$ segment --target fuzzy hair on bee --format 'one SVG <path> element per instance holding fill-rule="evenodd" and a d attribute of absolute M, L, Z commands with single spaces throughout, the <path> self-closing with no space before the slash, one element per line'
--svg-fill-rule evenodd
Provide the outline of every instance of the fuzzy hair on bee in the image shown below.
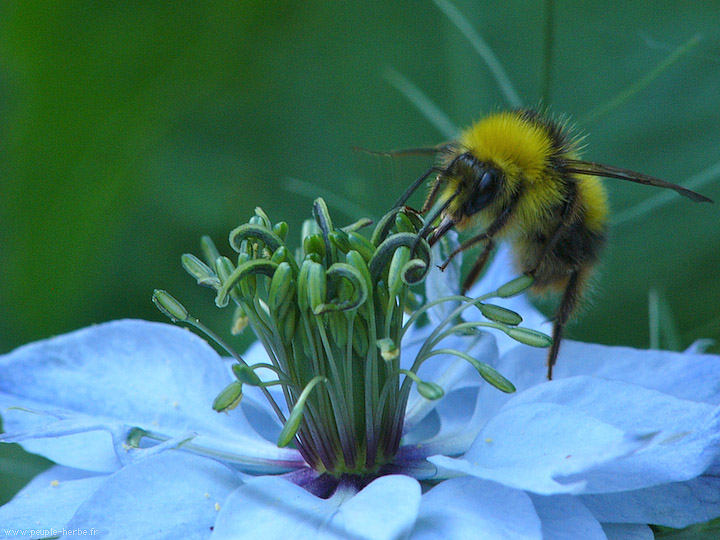
<path fill-rule="evenodd" d="M 462 132 L 457 141 L 433 147 L 389 152 L 385 154 L 436 154 L 438 162 L 417 179 L 394 204 L 401 207 L 419 186 L 435 174 L 421 212 L 426 214 L 437 201 L 440 206 L 420 234 L 427 235 L 431 246 L 453 228 L 461 231 L 471 227 L 480 227 L 482 232 L 468 239 L 455 249 L 441 266 L 443 270 L 457 254 L 478 245 L 483 248 L 462 285 L 462 293 L 466 292 L 481 273 L 496 242 L 501 239 L 510 243 L 517 270 L 534 278 L 532 292 L 558 291 L 561 296 L 554 318 L 553 341 L 547 355 L 547 378 L 551 379 L 566 324 L 576 311 L 607 238 L 608 208 L 606 191 L 599 177 L 614 178 L 671 189 L 696 202 L 713 202 L 708 198 L 675 184 L 633 171 L 581 160 L 579 139 L 572 136 L 566 125 L 529 109 L 521 109 L 494 113 L 478 121 Z"/>

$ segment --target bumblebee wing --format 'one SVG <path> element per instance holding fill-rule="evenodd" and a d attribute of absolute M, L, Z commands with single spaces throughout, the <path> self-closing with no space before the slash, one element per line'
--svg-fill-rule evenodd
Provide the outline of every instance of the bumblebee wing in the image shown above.
<path fill-rule="evenodd" d="M 696 202 L 713 202 L 712 200 L 682 186 L 634 171 L 586 161 L 568 159 L 565 160 L 562 168 L 565 172 L 572 173 L 583 174 L 608 178 L 615 178 L 625 180 L 642 184 L 671 189 L 684 196 Z"/>
<path fill-rule="evenodd" d="M 434 146 L 391 150 L 387 151 L 376 151 L 358 146 L 353 146 L 351 150 L 362 152 L 373 155 L 386 156 L 392 156 L 425 155 L 434 155 L 445 152 L 453 148 L 453 142 L 447 142 Z"/>
<path fill-rule="evenodd" d="M 392 157 L 414 155 L 436 155 L 452 151 L 457 145 L 453 142 L 446 142 L 430 147 L 422 147 L 384 151 L 375 151 L 357 146 L 352 147 L 353 150 L 363 152 L 372 155 Z M 393 208 L 403 205 L 425 180 L 433 173 L 441 172 L 442 168 L 436 166 L 432 166 L 416 179 L 394 203 Z"/>

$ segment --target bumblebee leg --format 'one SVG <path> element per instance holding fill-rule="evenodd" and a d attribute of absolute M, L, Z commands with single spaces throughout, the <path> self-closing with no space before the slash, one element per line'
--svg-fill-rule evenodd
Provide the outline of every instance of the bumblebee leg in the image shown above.
<path fill-rule="evenodd" d="M 483 251 L 472 267 L 468 275 L 463 283 L 462 290 L 463 294 L 469 289 L 483 269 L 494 246 L 494 236 L 498 234 L 507 223 L 516 205 L 512 204 L 505 209 L 490 225 L 484 232 L 469 239 L 458 246 L 447 258 L 439 268 L 443 270 L 447 267 L 454 257 L 460 253 L 482 242 L 487 242 Z M 430 241 L 431 246 L 440 238 L 434 236 Z"/>
<path fill-rule="evenodd" d="M 547 358 L 547 376 L 548 380 L 552 380 L 553 368 L 556 362 L 565 326 L 576 307 L 580 298 L 581 284 L 581 277 L 580 270 L 574 270 L 570 276 L 555 316 L 552 336 L 553 342 L 549 350 Z"/>
<path fill-rule="evenodd" d="M 495 244 L 493 239 L 489 238 L 482 253 L 478 259 L 476 260 L 467 276 L 463 282 L 461 291 L 463 295 L 466 294 L 479 275 L 486 264 L 489 256 Z"/>
<path fill-rule="evenodd" d="M 577 203 L 577 196 L 576 189 L 568 189 L 568 195 L 563 205 L 560 217 L 560 221 L 553 233 L 543 246 L 542 251 L 534 266 L 527 274 L 534 277 L 540 265 L 543 261 L 556 245 L 565 229 L 570 225 L 570 220 L 574 213 Z"/>
<path fill-rule="evenodd" d="M 428 212 L 434 203 L 441 188 L 445 184 L 445 179 L 443 175 L 439 174 L 432 186 L 428 194 L 420 211 L 421 214 L 424 214 Z"/>

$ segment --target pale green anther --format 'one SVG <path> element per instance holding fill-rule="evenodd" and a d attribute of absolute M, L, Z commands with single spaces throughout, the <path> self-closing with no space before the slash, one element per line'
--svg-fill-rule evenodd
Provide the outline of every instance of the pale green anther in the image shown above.
<path fill-rule="evenodd" d="M 400 369 L 399 372 L 404 374 L 414 382 L 415 382 L 418 392 L 424 397 L 429 400 L 436 400 L 442 398 L 444 395 L 444 390 L 436 383 L 422 380 L 415 372 L 405 369 Z"/>
<path fill-rule="evenodd" d="M 366 262 L 371 260 L 375 252 L 375 246 L 363 236 L 354 232 L 350 232 L 348 235 L 348 239 L 351 249 L 352 249 L 360 253 Z"/>
<path fill-rule="evenodd" d="M 516 326 L 522 322 L 522 317 L 515 312 L 506 308 L 500 306 L 489 304 L 480 304 L 477 306 L 485 318 L 493 321 L 513 326 Z"/>
<path fill-rule="evenodd" d="M 328 231 L 334 229 L 332 222 L 326 202 L 320 197 L 315 199 L 313 203 L 313 215 L 321 230 L 324 229 Z"/>
<path fill-rule="evenodd" d="M 507 393 L 512 393 L 516 391 L 515 387 L 512 383 L 493 368 L 487 364 L 478 361 L 477 364 L 474 364 L 479 374 L 490 384 L 501 391 Z"/>
<path fill-rule="evenodd" d="M 371 236 L 370 241 L 373 246 L 378 246 L 386 239 L 395 223 L 395 218 L 400 209 L 393 209 L 392 211 L 386 214 L 380 219 Z"/>
<path fill-rule="evenodd" d="M 308 278 L 310 266 L 315 263 L 311 259 L 306 258 L 301 265 L 297 282 L 298 292 L 297 296 L 298 300 L 298 306 L 301 312 L 305 312 L 308 308 L 309 303 L 308 296 Z"/>
<path fill-rule="evenodd" d="M 444 391 L 442 387 L 436 383 L 432 382 L 425 381 L 421 381 L 416 384 L 417 389 L 421 396 L 429 400 L 438 400 L 444 396 Z"/>
<path fill-rule="evenodd" d="M 142 438 L 146 436 L 148 432 L 140 428 L 135 427 L 130 430 L 126 438 L 125 442 L 128 447 L 135 448 L 139 448 L 140 443 Z"/>
<path fill-rule="evenodd" d="M 244 241 L 249 240 L 254 242 L 261 241 L 270 252 L 273 252 L 281 246 L 283 242 L 279 236 L 269 229 L 259 224 L 247 223 L 236 228 L 229 234 L 229 242 L 234 251 L 238 253 L 243 252 L 242 246 Z"/>
<path fill-rule="evenodd" d="M 379 279 L 389 264 L 396 250 L 403 246 L 414 249 L 414 256 L 428 263 L 431 259 L 431 254 L 428 242 L 423 238 L 418 239 L 417 235 L 409 233 L 398 233 L 387 237 L 377 248 L 368 264 L 371 276 L 374 280 Z M 412 285 L 421 282 L 425 276 L 425 272 L 412 278 Z M 405 276 L 406 281 L 411 276 Z"/>
<path fill-rule="evenodd" d="M 326 261 L 325 260 L 326 266 L 330 266 L 334 262 L 335 253 L 329 237 L 330 232 L 334 229 L 331 217 L 325 202 L 322 198 L 317 198 L 313 204 L 313 215 L 321 231 L 321 236 L 325 245 Z"/>
<path fill-rule="evenodd" d="M 294 283 L 292 269 L 288 262 L 281 262 L 278 266 L 271 279 L 268 301 L 268 305 L 271 312 L 278 315 L 280 311 L 284 311 L 284 305 L 293 297 L 295 284 Z"/>
<path fill-rule="evenodd" d="M 534 283 L 534 278 L 526 274 L 524 274 L 497 288 L 496 295 L 501 298 L 508 298 L 520 294 L 529 288 Z"/>
<path fill-rule="evenodd" d="M 292 339 L 295 333 L 297 320 L 297 312 L 296 307 L 292 306 L 288 310 L 285 315 L 280 322 L 281 325 L 282 337 L 285 343 L 289 343 Z"/>
<path fill-rule="evenodd" d="M 247 327 L 249 323 L 249 319 L 242 305 L 237 305 L 233 315 L 231 330 L 231 335 L 238 335 L 242 333 Z"/>
<path fill-rule="evenodd" d="M 402 266 L 400 275 L 402 280 L 407 286 L 411 286 L 418 282 L 417 275 L 424 276 L 427 272 L 427 264 L 423 261 L 419 259 L 412 259 Z"/>
<path fill-rule="evenodd" d="M 261 380 L 255 372 L 251 366 L 236 363 L 232 365 L 232 370 L 234 374 L 240 382 L 245 383 L 252 386 L 260 386 L 263 384 Z"/>
<path fill-rule="evenodd" d="M 329 232 L 329 237 L 332 243 L 343 253 L 347 253 L 351 248 L 347 234 L 341 230 L 335 230 Z"/>
<path fill-rule="evenodd" d="M 174 322 L 183 322 L 188 320 L 189 314 L 183 305 L 172 296 L 164 290 L 156 289 L 153 294 L 152 299 L 157 308 Z"/>
<path fill-rule="evenodd" d="M 369 345 L 368 329 L 364 318 L 358 317 L 354 320 L 353 333 L 353 349 L 359 356 L 363 357 L 367 354 Z"/>
<path fill-rule="evenodd" d="M 235 269 L 235 267 L 229 258 L 221 256 L 216 259 L 215 264 L 216 270 L 217 268 L 217 273 L 222 283 L 225 283 L 229 277 Z"/>
<path fill-rule="evenodd" d="M 255 294 L 257 282 L 254 274 L 249 273 L 242 279 L 238 279 L 237 281 L 240 291 L 245 298 L 252 298 Z M 243 267 L 251 262 L 257 261 L 257 256 L 251 256 L 245 252 L 238 255 L 238 262 L 236 270 Z"/>
<path fill-rule="evenodd" d="M 271 222 L 269 218 L 262 208 L 258 206 L 254 209 L 256 216 L 260 217 L 262 221 L 261 224 L 268 228 L 272 227 L 271 226 Z"/>
<path fill-rule="evenodd" d="M 218 291 L 215 302 L 218 307 L 225 307 L 228 302 L 228 296 L 235 286 L 242 283 L 250 278 L 254 281 L 256 275 L 259 274 L 272 277 L 278 265 L 268 260 L 253 260 L 246 262 L 234 269 L 230 275 L 223 277 L 226 271 L 220 269 L 221 265 L 231 264 L 229 260 L 224 264 L 223 257 L 218 259 L 218 272 L 222 281 L 222 286 Z"/>
<path fill-rule="evenodd" d="M 326 314 L 327 313 L 340 311 L 343 309 L 342 306 L 334 303 L 323 303 L 318 305 L 313 308 L 313 313 L 316 315 Z"/>
<path fill-rule="evenodd" d="M 351 224 L 341 228 L 342 231 L 346 233 L 353 231 L 356 231 L 360 229 L 369 226 L 374 222 L 368 218 L 361 218 L 355 222 Z"/>
<path fill-rule="evenodd" d="M 214 265 L 216 260 L 220 255 L 212 239 L 209 236 L 205 235 L 201 237 L 200 243 L 201 251 L 206 262 L 210 267 L 214 269 Z"/>
<path fill-rule="evenodd" d="M 183 267 L 190 275 L 196 279 L 198 284 L 215 288 L 220 287 L 220 281 L 214 271 L 197 257 L 191 254 L 184 254 L 181 258 L 181 262 Z"/>
<path fill-rule="evenodd" d="M 416 233 L 417 230 L 408 216 L 405 213 L 401 212 L 396 215 L 395 220 L 395 229 L 399 232 L 403 232 Z"/>
<path fill-rule="evenodd" d="M 346 258 L 347 263 L 356 269 L 364 279 L 367 288 L 368 294 L 372 294 L 372 279 L 366 261 L 362 255 L 357 250 L 352 250 L 347 253 Z"/>
<path fill-rule="evenodd" d="M 272 231 L 283 241 L 287 240 L 288 229 L 288 225 L 285 221 L 281 221 L 272 226 Z"/>
<path fill-rule="evenodd" d="M 223 412 L 233 410 L 241 402 L 242 396 L 242 383 L 238 381 L 234 381 L 224 388 L 215 399 L 212 405 L 213 410 L 217 412 Z"/>
<path fill-rule="evenodd" d="M 280 320 L 285 317 L 286 317 L 289 312 L 297 309 L 295 297 L 297 286 L 294 278 L 291 282 L 291 289 L 285 297 L 285 300 L 278 305 L 275 311 L 271 312 L 268 308 L 268 311 L 272 313 L 276 320 Z"/>
<path fill-rule="evenodd" d="M 281 246 L 273 252 L 270 258 L 271 261 L 279 264 L 285 261 L 287 257 L 288 253 L 286 246 Z"/>
<path fill-rule="evenodd" d="M 308 261 L 317 263 L 322 264 L 322 257 L 321 257 L 316 253 L 309 253 L 305 255 L 304 260 L 308 260 Z"/>
<path fill-rule="evenodd" d="M 366 280 L 362 272 L 352 265 L 347 263 L 335 263 L 327 270 L 327 277 L 335 286 L 335 294 L 338 295 L 338 299 L 331 300 L 335 307 L 330 309 L 355 309 L 365 303 L 368 297 L 369 293 Z M 339 300 L 339 294 L 351 291 L 351 296 L 344 300 Z"/>
<path fill-rule="evenodd" d="M 376 344 L 380 351 L 382 357 L 385 361 L 389 361 L 396 360 L 400 354 L 400 350 L 391 338 L 388 337 L 377 340 Z"/>
<path fill-rule="evenodd" d="M 224 286 L 227 282 L 230 276 L 235 269 L 233 263 L 227 257 L 221 256 L 216 259 L 215 264 L 216 269 L 221 282 L 221 286 L 216 297 L 215 303 L 219 307 L 225 307 L 228 303 L 227 295 L 231 294 L 237 297 L 240 291 L 234 290 L 230 294 L 230 288 Z"/>
<path fill-rule="evenodd" d="M 314 234 L 308 236 L 303 239 L 303 248 L 305 253 L 308 254 L 313 253 L 318 254 L 321 258 L 325 257 L 326 251 L 326 247 L 322 235 L 318 234 Z"/>
<path fill-rule="evenodd" d="M 530 346 L 542 348 L 552 346 L 552 338 L 545 334 L 535 330 L 527 328 L 508 327 L 508 328 L 503 329 L 508 336 L 519 342 Z"/>
<path fill-rule="evenodd" d="M 327 295 L 327 282 L 324 268 L 320 263 L 311 262 L 308 269 L 307 284 L 307 290 L 309 307 L 317 314 L 321 306 L 325 303 Z"/>
<path fill-rule="evenodd" d="M 507 393 L 514 392 L 515 388 L 510 381 L 506 379 L 492 367 L 478 360 L 466 353 L 455 349 L 435 349 L 426 356 L 426 359 L 432 356 L 448 354 L 462 358 L 472 365 L 485 380 L 495 387 L 502 391 Z"/>
<path fill-rule="evenodd" d="M 402 215 L 411 223 L 412 227 L 411 232 L 416 233 L 421 229 L 422 229 L 425 223 L 422 219 L 417 213 L 411 211 L 407 213 L 402 211 Z"/>
<path fill-rule="evenodd" d="M 410 248 L 403 246 L 396 250 L 391 261 L 388 273 L 388 287 L 390 296 L 393 297 L 397 296 L 404 285 L 403 277 L 405 265 L 407 264 L 410 259 Z"/>
<path fill-rule="evenodd" d="M 277 445 L 280 448 L 286 447 L 292 441 L 300 426 L 303 417 L 304 407 L 299 407 L 299 403 L 296 404 L 286 422 L 278 438 Z"/>
<path fill-rule="evenodd" d="M 268 226 L 265 222 L 261 216 L 256 215 L 251 217 L 248 221 L 248 223 L 255 225 L 259 225 L 264 227 L 268 227 Z"/>
<path fill-rule="evenodd" d="M 311 380 L 303 390 L 293 408 L 278 438 L 277 446 L 281 448 L 285 447 L 291 442 L 300 426 L 303 416 L 305 403 L 310 393 L 317 384 L 327 382 L 326 378 L 322 376 L 316 376 Z"/>

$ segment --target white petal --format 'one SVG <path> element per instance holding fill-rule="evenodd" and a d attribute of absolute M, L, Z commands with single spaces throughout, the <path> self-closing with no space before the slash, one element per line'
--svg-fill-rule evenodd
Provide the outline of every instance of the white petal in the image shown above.
<path fill-rule="evenodd" d="M 437 456 L 429 458 L 431 462 L 441 467 L 501 483 L 507 486 L 543 494 L 577 493 L 584 489 L 582 477 L 572 482 L 558 480 L 571 475 L 585 472 L 605 462 L 612 461 L 636 451 L 647 443 L 644 438 L 632 436 L 617 428 L 581 412 L 567 407 L 550 403 L 533 403 L 508 407 L 489 421 L 464 457 L 459 459 Z"/>
<path fill-rule="evenodd" d="M 650 488 L 625 492 L 582 496 L 583 502 L 600 521 L 607 523 L 651 523 L 676 528 L 683 528 L 693 524 L 708 521 L 720 515 L 720 479 L 716 476 L 702 476 L 686 482 L 665 484 Z"/>
<path fill-rule="evenodd" d="M 420 504 L 420 485 L 408 476 L 381 476 L 357 494 L 336 495 L 326 500 L 315 497 L 298 486 L 276 477 L 260 477 L 245 484 L 230 496 L 218 517 L 211 539 L 216 540 L 284 540 L 288 538 L 311 538 L 321 540 L 388 540 L 405 538 L 415 522 Z"/>
<path fill-rule="evenodd" d="M 55 466 L 39 474 L 10 501 L 0 508 L 0 522 L 5 529 L 42 530 L 36 537 L 51 536 L 49 529 L 62 530 L 78 508 L 106 479 L 105 475 L 96 476 L 90 475 L 86 472 L 59 466 Z"/>
<path fill-rule="evenodd" d="M 530 497 L 542 523 L 543 540 L 607 540 L 601 525 L 589 510 L 576 497 L 564 495 L 554 496 L 543 496 L 531 494 Z"/>
<path fill-rule="evenodd" d="M 477 391 L 472 388 L 464 388 L 450 393 L 439 400 L 431 416 L 427 417 L 418 427 L 424 426 L 431 420 L 436 428 L 434 432 L 424 433 L 425 437 L 412 437 L 416 432 L 409 432 L 407 439 L 403 438 L 403 444 L 412 444 L 419 449 L 425 449 L 422 453 L 426 456 L 437 454 L 456 455 L 465 453 L 475 439 L 483 424 L 476 423 L 474 413 L 476 409 Z"/>
<path fill-rule="evenodd" d="M 410 537 L 411 540 L 433 540 L 481 538 L 491 540 L 538 540 L 545 539 L 541 532 L 540 520 L 527 494 L 492 482 L 466 477 L 448 480 L 439 484 L 423 496 L 417 523 Z"/>
<path fill-rule="evenodd" d="M 579 477 L 571 478 L 576 481 L 581 478 L 587 482 L 584 493 L 610 492 L 644 488 L 668 482 L 685 481 L 702 474 L 711 464 L 720 451 L 720 409 L 707 404 L 684 400 L 662 393 L 619 381 L 611 381 L 593 377 L 574 377 L 537 386 L 513 398 L 505 407 L 510 410 L 520 404 L 556 403 L 583 413 L 628 433 L 655 433 L 653 441 L 640 451 L 619 460 L 609 461 Z"/>
<path fill-rule="evenodd" d="M 720 404 L 720 356 L 714 355 L 681 353 L 652 350 L 641 350 L 624 347 L 613 347 L 575 342 L 566 340 L 562 344 L 554 372 L 555 380 L 580 375 L 592 375 L 604 378 L 628 382 L 688 400 Z M 501 360 L 501 370 L 521 390 L 543 382 L 545 371 L 544 367 L 546 352 L 540 349 L 523 347 L 509 351 Z"/>
<path fill-rule="evenodd" d="M 96 535 L 110 539 L 137 538 L 147 540 L 173 540 L 180 538 L 187 540 L 203 540 L 208 538 L 220 508 L 228 496 L 240 483 L 235 473 L 219 463 L 183 452 L 169 451 L 128 466 L 109 476 L 79 508 L 66 527 L 71 530 L 94 530 Z"/>
<path fill-rule="evenodd" d="M 232 379 L 220 357 L 202 340 L 188 331 L 169 325 L 139 321 L 118 321 L 100 325 L 22 347 L 0 358 L 0 369 L 4 373 L 0 383 L 0 407 L 21 406 L 32 410 L 60 412 L 67 421 L 67 437 L 47 437 L 47 431 L 61 427 L 55 417 L 11 409 L 3 414 L 7 434 L 25 433 L 28 438 L 22 445 L 29 451 L 41 454 L 61 464 L 91 470 L 108 472 L 116 469 L 125 457 L 121 452 L 122 440 L 112 440 L 108 432 L 117 435 L 121 426 L 136 426 L 171 438 L 189 432 L 199 433 L 194 443 L 225 451 L 257 457 L 296 460 L 299 454 L 291 450 L 282 451 L 255 432 L 239 409 L 229 414 L 218 414 L 210 408 L 214 398 Z M 106 426 L 107 432 L 97 430 L 76 434 L 82 422 Z M 40 438 L 32 438 L 32 432 L 37 432 Z"/>
<path fill-rule="evenodd" d="M 446 393 L 468 387 L 488 386 L 473 367 L 465 360 L 452 355 L 443 354 L 426 359 L 417 374 L 421 379 L 434 382 L 440 385 Z M 462 336 L 451 336 L 442 341 L 435 349 L 447 348 L 455 349 L 468 354 L 479 361 L 492 365 L 497 362 L 497 348 L 494 338 L 486 333 L 474 337 Z M 413 385 L 406 410 L 406 431 L 411 429 L 442 401 L 430 401 L 421 396 Z M 467 404 L 468 412 L 472 412 L 473 402 Z"/>

